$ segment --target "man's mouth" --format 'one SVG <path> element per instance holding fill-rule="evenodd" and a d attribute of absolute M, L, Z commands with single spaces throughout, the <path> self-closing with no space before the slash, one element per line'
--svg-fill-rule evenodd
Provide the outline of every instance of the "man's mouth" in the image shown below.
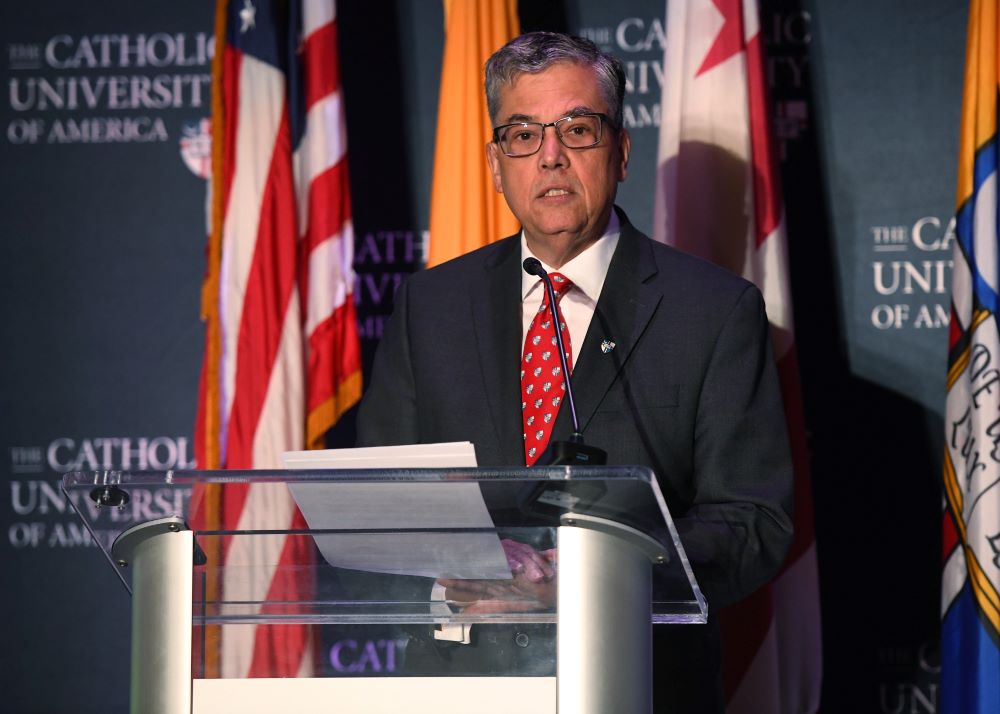
<path fill-rule="evenodd" d="M 543 197 L 547 197 L 568 195 L 569 193 L 567 190 L 559 188 L 553 188 L 546 191 L 543 195 Z"/>

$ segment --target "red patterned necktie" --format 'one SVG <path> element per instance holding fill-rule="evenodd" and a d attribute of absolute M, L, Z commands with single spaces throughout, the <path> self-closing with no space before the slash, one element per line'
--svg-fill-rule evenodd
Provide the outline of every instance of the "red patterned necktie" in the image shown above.
<path fill-rule="evenodd" d="M 550 277 L 557 296 L 557 320 L 553 319 L 544 287 L 541 306 L 530 323 L 525 340 L 521 364 L 522 418 L 526 464 L 530 466 L 535 463 L 548 444 L 554 423 L 565 394 L 565 382 L 559 357 L 555 331 L 557 323 L 561 329 L 566 350 L 567 365 L 572 371 L 572 350 L 569 332 L 563 319 L 558 303 L 572 285 L 571 281 L 559 273 L 551 273 Z"/>

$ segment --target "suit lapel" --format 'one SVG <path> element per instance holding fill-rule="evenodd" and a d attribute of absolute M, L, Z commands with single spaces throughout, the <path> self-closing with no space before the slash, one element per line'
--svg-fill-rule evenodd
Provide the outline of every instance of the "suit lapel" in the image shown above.
<path fill-rule="evenodd" d="M 662 299 L 662 292 L 648 284 L 649 279 L 658 272 L 649 241 L 622 217 L 621 234 L 592 320 L 580 351 L 580 356 L 573 370 L 572 381 L 580 427 L 584 430 L 617 376 L 624 366 Z M 568 409 L 561 409 L 554 432 L 562 439 L 572 432 L 572 419 Z M 615 343 L 610 351 L 601 350 L 604 341 Z"/>
<path fill-rule="evenodd" d="M 479 363 L 481 367 L 484 387 L 503 463 L 508 464 L 524 464 L 521 416 L 519 405 L 520 384 L 519 375 L 521 347 L 520 243 L 516 236 L 505 240 L 484 263 L 484 290 L 474 291 L 472 307 Z"/>

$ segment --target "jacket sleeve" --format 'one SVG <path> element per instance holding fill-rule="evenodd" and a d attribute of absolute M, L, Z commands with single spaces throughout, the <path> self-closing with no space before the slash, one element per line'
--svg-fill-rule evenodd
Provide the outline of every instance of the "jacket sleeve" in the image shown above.
<path fill-rule="evenodd" d="M 744 598 L 772 578 L 780 568 L 791 543 L 793 478 L 784 411 L 771 345 L 770 332 L 761 295 L 755 287 L 748 285 L 736 302 L 718 334 L 706 368 L 697 401 L 693 451 L 694 497 L 691 505 L 675 523 L 701 587 L 713 611 Z"/>

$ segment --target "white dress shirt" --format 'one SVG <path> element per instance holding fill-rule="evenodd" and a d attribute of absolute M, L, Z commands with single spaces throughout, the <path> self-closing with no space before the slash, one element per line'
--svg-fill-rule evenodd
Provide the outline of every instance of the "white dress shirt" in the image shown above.
<path fill-rule="evenodd" d="M 608 225 L 603 235 L 594 243 L 559 269 L 555 269 L 541 261 L 547 273 L 559 272 L 574 284 L 559 301 L 559 307 L 570 335 L 573 366 L 577 364 L 581 347 L 594 314 L 620 234 L 620 223 L 613 209 Z M 531 320 L 540 307 L 545 290 L 542 279 L 522 271 L 522 347 L 528 332 Z M 534 256 L 529 249 L 523 231 L 521 237 L 521 260 Z"/>

